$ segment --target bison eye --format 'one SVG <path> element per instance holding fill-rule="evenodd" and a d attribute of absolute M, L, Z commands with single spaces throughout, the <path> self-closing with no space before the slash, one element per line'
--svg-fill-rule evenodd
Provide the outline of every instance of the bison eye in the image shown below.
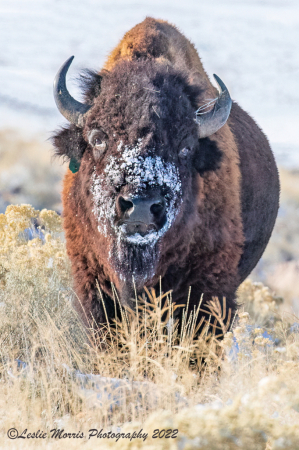
<path fill-rule="evenodd" d="M 186 158 L 188 155 L 190 151 L 190 149 L 186 147 L 182 149 L 181 149 L 179 153 L 179 157 L 182 158 Z"/>
<path fill-rule="evenodd" d="M 98 138 L 96 138 L 93 145 L 95 145 L 93 146 L 99 150 L 103 151 L 107 148 L 107 144 L 106 141 L 104 141 Z"/>
<path fill-rule="evenodd" d="M 89 138 L 89 142 L 93 149 L 93 154 L 95 159 L 99 159 L 107 148 L 107 142 L 103 139 L 104 137 L 104 133 L 99 130 L 94 130 L 90 133 Z"/>

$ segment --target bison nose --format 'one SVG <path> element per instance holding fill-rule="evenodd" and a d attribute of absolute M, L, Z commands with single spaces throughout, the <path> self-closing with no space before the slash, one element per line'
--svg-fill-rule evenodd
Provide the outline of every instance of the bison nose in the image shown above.
<path fill-rule="evenodd" d="M 124 222 L 128 224 L 133 223 L 141 223 L 147 225 L 154 225 L 156 229 L 160 229 L 164 224 L 165 220 L 165 216 L 166 206 L 165 201 L 160 195 L 156 195 L 151 197 L 129 197 L 119 196 L 117 200 L 117 204 L 120 215 L 121 222 Z"/>

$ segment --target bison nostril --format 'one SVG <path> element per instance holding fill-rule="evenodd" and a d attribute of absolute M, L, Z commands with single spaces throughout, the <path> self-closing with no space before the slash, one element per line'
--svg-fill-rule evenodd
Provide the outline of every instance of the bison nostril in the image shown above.
<path fill-rule="evenodd" d="M 145 232 L 143 229 L 146 224 L 147 233 L 149 230 L 148 226 L 153 225 L 154 229 L 159 228 L 165 219 L 165 202 L 163 198 L 151 196 L 152 197 L 140 196 L 130 196 L 130 197 L 119 195 L 116 205 L 117 209 L 118 219 L 121 226 L 123 223 L 130 224 L 130 230 L 135 226 L 131 224 L 136 224 L 136 232 Z"/>
<path fill-rule="evenodd" d="M 150 209 L 151 213 L 155 216 L 157 216 L 161 215 L 164 210 L 164 206 L 162 202 L 158 202 L 151 205 Z"/>
<path fill-rule="evenodd" d="M 133 202 L 129 200 L 125 200 L 121 195 L 118 200 L 118 202 L 120 209 L 123 214 L 133 209 L 134 207 Z"/>

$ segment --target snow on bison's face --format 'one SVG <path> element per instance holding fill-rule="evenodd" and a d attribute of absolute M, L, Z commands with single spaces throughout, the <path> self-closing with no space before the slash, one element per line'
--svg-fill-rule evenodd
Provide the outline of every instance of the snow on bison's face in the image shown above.
<path fill-rule="evenodd" d="M 92 104 L 80 104 L 71 98 L 65 87 L 65 74 L 72 60 L 68 60 L 58 73 L 56 83 L 56 101 L 61 112 L 71 121 L 81 127 L 83 137 L 87 145 L 82 158 L 80 171 L 88 188 L 81 195 L 89 197 L 89 218 L 97 234 L 96 239 L 105 239 L 109 248 L 108 259 L 121 278 L 133 277 L 138 285 L 152 279 L 155 274 L 160 258 L 183 241 L 191 238 L 193 225 L 198 222 L 197 201 L 199 190 L 198 175 L 208 170 L 216 170 L 222 155 L 215 145 L 207 136 L 213 133 L 225 123 L 229 113 L 231 102 L 228 92 L 220 79 L 222 91 L 212 110 L 196 119 L 195 113 L 201 91 L 189 85 L 185 78 L 172 71 L 169 67 L 150 61 L 122 61 L 110 72 L 104 72 L 99 75 L 91 74 L 86 84 L 87 97 Z"/>

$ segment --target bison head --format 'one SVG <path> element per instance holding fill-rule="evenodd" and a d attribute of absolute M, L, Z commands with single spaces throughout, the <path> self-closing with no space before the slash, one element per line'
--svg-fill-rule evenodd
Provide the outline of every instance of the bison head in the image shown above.
<path fill-rule="evenodd" d="M 74 142 L 67 156 L 79 159 L 81 164 L 78 176 L 81 181 L 81 203 L 92 226 L 93 239 L 106 243 L 106 263 L 123 283 L 130 283 L 133 277 L 138 288 L 151 283 L 166 271 L 165 261 L 171 262 L 171 255 L 184 247 L 189 247 L 194 231 L 194 224 L 200 220 L 196 206 L 199 192 L 198 174 L 218 167 L 221 156 L 216 144 L 207 137 L 217 131 L 227 120 L 231 106 L 231 100 L 225 85 L 216 77 L 222 91 L 207 113 L 201 114 L 197 107 L 204 94 L 200 87 L 192 85 L 183 75 L 168 65 L 149 60 L 120 61 L 111 72 L 104 71 L 99 74 L 89 73 L 89 78 L 85 77 L 86 103 L 82 104 L 73 99 L 66 88 L 65 76 L 73 58 L 70 58 L 60 69 L 54 82 L 54 95 L 59 110 L 72 124 L 70 138 Z M 75 151 L 78 141 L 83 150 L 80 155 Z"/>

